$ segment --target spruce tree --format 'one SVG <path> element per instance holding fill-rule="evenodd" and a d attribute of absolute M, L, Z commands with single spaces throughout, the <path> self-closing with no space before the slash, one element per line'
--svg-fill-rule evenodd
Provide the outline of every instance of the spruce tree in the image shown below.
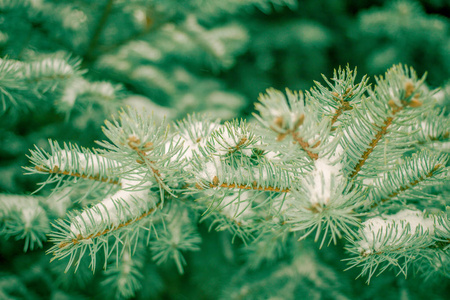
<path fill-rule="evenodd" d="M 0 94 L 2 102 L 0 225 L 0 299 L 106 298 L 285 299 L 367 299 L 405 296 L 416 300 L 430 295 L 444 300 L 450 272 L 449 166 L 448 69 L 447 44 L 448 21 L 443 17 L 429 14 L 424 10 L 440 6 L 439 2 L 423 7 L 417 2 L 400 1 L 366 9 L 353 17 L 344 2 L 322 1 L 330 5 L 318 16 L 317 5 L 287 0 L 221 1 L 26 1 L 0 1 Z M 344 64 L 310 86 L 310 76 L 317 76 L 331 60 L 325 53 L 334 47 L 341 58 L 349 60 L 352 52 L 360 64 L 359 70 Z M 349 50 L 336 40 L 340 33 L 342 39 L 362 41 Z M 416 285 L 424 278 L 430 292 L 420 291 Z M 339 25 L 356 24 L 342 35 Z M 295 13 L 303 10 L 310 17 L 302 20 Z M 341 11 L 340 20 L 326 18 Z M 275 88 L 263 86 L 268 80 Z M 419 59 L 424 51 L 432 54 Z M 293 50 L 302 51 L 302 59 Z"/>

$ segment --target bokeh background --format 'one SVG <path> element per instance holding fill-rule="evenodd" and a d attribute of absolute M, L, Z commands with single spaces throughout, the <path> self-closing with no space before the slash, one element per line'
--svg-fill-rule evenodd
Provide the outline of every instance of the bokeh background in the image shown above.
<path fill-rule="evenodd" d="M 427 81 L 431 89 L 441 87 L 436 97 L 441 107 L 449 107 L 450 81 L 450 43 L 449 24 L 450 4 L 447 0 L 411 1 L 318 0 L 314 1 L 278 0 L 194 0 L 188 1 L 164 0 L 74 0 L 70 1 L 46 0 L 0 0 L 0 169 L 0 194 L 5 195 L 28 195 L 37 188 L 38 176 L 24 176 L 22 166 L 28 165 L 26 154 L 35 145 L 46 148 L 50 139 L 91 147 L 96 145 L 93 141 L 105 139 L 100 129 L 103 121 L 127 105 L 152 111 L 157 118 L 176 120 L 195 112 L 203 112 L 223 120 L 238 118 L 250 119 L 257 96 L 267 88 L 307 90 L 317 81 L 323 81 L 321 74 L 330 77 L 338 66 L 357 67 L 358 75 L 380 76 L 393 64 L 402 63 L 413 66 L 420 75 L 428 72 Z M 266 295 L 272 299 L 301 296 L 307 299 L 446 299 L 449 283 L 445 281 L 423 281 L 418 278 L 404 279 L 387 272 L 367 286 L 363 279 L 355 281 L 353 271 L 343 272 L 342 247 L 331 247 L 315 252 L 306 242 L 292 245 L 305 253 L 300 261 L 290 262 L 285 258 L 256 270 L 244 267 L 245 258 L 239 256 L 240 241 L 230 245 L 226 233 L 207 232 L 207 228 L 202 228 L 203 236 L 202 251 L 188 255 L 187 273 L 180 276 L 172 266 L 156 267 L 149 258 L 142 277 L 143 287 L 136 297 L 144 299 L 252 299 L 252 295 Z M 23 241 L 0 236 L 0 299 L 86 299 L 107 297 L 112 290 L 101 284 L 103 273 L 92 274 L 87 268 L 80 268 L 77 274 L 63 274 L 63 263 L 49 263 L 49 257 L 43 253 L 48 246 L 23 254 Z M 45 196 L 50 192 L 43 189 L 38 195 Z"/>

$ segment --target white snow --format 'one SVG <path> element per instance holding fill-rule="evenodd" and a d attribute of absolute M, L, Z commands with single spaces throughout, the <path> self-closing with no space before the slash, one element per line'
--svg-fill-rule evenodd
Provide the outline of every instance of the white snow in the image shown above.
<path fill-rule="evenodd" d="M 70 197 L 71 189 L 67 187 L 57 193 L 52 194 L 47 200 L 46 202 L 50 209 L 58 215 L 58 217 L 62 218 L 66 215 L 67 210 L 72 203 L 72 201 Z"/>
<path fill-rule="evenodd" d="M 143 115 L 147 114 L 152 116 L 153 120 L 157 123 L 161 123 L 165 119 L 170 119 L 174 118 L 176 113 L 173 109 L 156 104 L 149 99 L 143 96 L 133 95 L 123 100 L 124 104 L 125 104 L 134 108 L 138 111 Z"/>
<path fill-rule="evenodd" d="M 376 178 L 364 178 L 363 180 L 363 184 L 367 186 L 373 186 L 375 184 L 376 180 Z"/>
<path fill-rule="evenodd" d="M 246 149 L 242 149 L 242 151 L 241 151 L 244 155 L 249 156 L 253 155 L 252 154 L 252 149 L 248 148 L 244 148 Z"/>
<path fill-rule="evenodd" d="M 220 138 L 218 135 L 217 139 L 220 140 L 215 143 L 215 148 L 219 155 L 226 155 L 232 148 L 236 147 L 242 138 L 247 138 L 242 132 L 242 131 L 239 127 L 235 132 L 231 133 L 229 129 L 225 128 L 221 133 Z"/>
<path fill-rule="evenodd" d="M 195 122 L 189 129 L 182 131 L 177 135 L 175 136 L 174 141 L 183 143 L 183 151 L 184 153 L 181 158 L 183 159 L 190 160 L 193 156 L 194 151 L 199 154 L 199 147 L 205 147 L 206 145 L 207 138 L 210 134 L 213 131 L 217 128 L 218 124 L 214 123 L 209 123 L 207 128 L 204 128 L 205 123 L 201 122 Z M 194 139 L 191 138 L 191 134 L 192 136 Z M 167 144 L 166 150 L 168 146 Z"/>
<path fill-rule="evenodd" d="M 400 241 L 401 238 L 406 234 L 412 234 L 420 232 L 424 233 L 427 231 L 431 236 L 434 232 L 436 219 L 432 217 L 424 218 L 422 211 L 405 209 L 393 215 L 384 215 L 372 218 L 364 222 L 361 233 L 364 238 L 359 242 L 361 253 L 368 254 L 379 251 L 383 245 L 387 245 L 391 246 Z"/>
<path fill-rule="evenodd" d="M 215 157 L 214 161 L 210 161 L 205 164 L 205 166 L 204 170 L 199 173 L 198 176 L 203 179 L 208 181 L 212 181 L 215 176 L 220 177 L 221 172 L 222 174 L 220 157 Z"/>
<path fill-rule="evenodd" d="M 265 153 L 265 157 L 269 160 L 273 161 L 276 160 L 280 160 L 280 157 L 278 156 L 280 153 L 279 151 L 273 152 L 275 151 L 267 151 L 269 152 Z"/>
<path fill-rule="evenodd" d="M 107 82 L 90 82 L 86 80 L 82 79 L 75 79 L 72 84 L 65 88 L 61 101 L 67 104 L 72 107 L 79 96 L 85 94 L 91 94 L 96 96 L 97 98 L 100 97 L 113 100 L 115 97 L 116 89 L 111 83 Z"/>
<path fill-rule="evenodd" d="M 309 194 L 309 201 L 313 204 L 318 204 L 325 205 L 329 203 L 332 192 L 340 183 L 344 179 L 340 173 L 341 168 L 341 164 L 337 163 L 333 165 L 328 159 L 324 158 L 318 158 L 315 162 L 314 170 L 310 173 L 304 181 L 304 185 L 307 190 Z"/>
<path fill-rule="evenodd" d="M 450 86 L 448 83 L 447 86 L 446 86 L 441 89 L 436 93 L 433 96 L 434 99 L 441 105 L 443 105 L 445 101 L 446 97 L 446 91 L 448 94 L 448 90 Z"/>
<path fill-rule="evenodd" d="M 21 211 L 22 218 L 20 219 L 23 221 L 25 230 L 31 229 L 34 225 L 36 225 L 37 221 L 40 221 L 39 218 L 41 214 L 46 218 L 45 212 L 44 211 L 41 206 L 37 205 L 35 206 L 24 206 Z M 41 223 L 43 222 L 38 222 Z"/>
<path fill-rule="evenodd" d="M 46 161 L 46 165 L 49 169 L 53 169 L 55 166 L 61 170 L 71 172 L 76 172 L 84 174 L 99 174 L 102 169 L 102 171 L 109 167 L 118 167 L 120 164 L 112 160 L 106 158 L 97 154 L 76 152 L 75 151 L 69 152 L 71 151 L 60 150 L 51 157 Z"/>
<path fill-rule="evenodd" d="M 111 227 L 115 227 L 122 223 L 126 222 L 138 216 L 144 212 L 149 210 L 155 203 L 149 200 L 150 195 L 148 193 L 151 183 L 140 184 L 139 175 L 121 180 L 122 189 L 104 199 L 99 203 L 90 208 L 85 210 L 81 215 L 77 216 L 71 225 L 71 230 L 76 236 L 80 235 L 85 238 L 91 234 L 94 234 L 101 230 Z M 107 227 L 102 227 L 103 223 Z M 118 209 L 119 206 L 124 209 Z"/>
<path fill-rule="evenodd" d="M 64 90 L 61 100 L 62 102 L 67 104 L 71 107 L 73 106 L 80 91 L 86 83 L 84 79 L 77 79 L 79 78 L 72 80 L 72 84 L 68 85 L 67 86 Z"/>

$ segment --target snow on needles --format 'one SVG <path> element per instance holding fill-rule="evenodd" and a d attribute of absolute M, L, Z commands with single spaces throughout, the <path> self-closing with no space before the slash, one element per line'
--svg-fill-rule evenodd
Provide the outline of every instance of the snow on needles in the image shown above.
<path fill-rule="evenodd" d="M 343 179 L 341 173 L 340 175 L 341 165 L 339 164 L 332 164 L 328 159 L 324 158 L 318 158 L 315 162 L 314 170 L 308 175 L 304 181 L 304 186 L 308 193 L 309 197 L 309 201 L 313 204 L 325 205 L 329 203 L 331 197 L 333 192 Z"/>
<path fill-rule="evenodd" d="M 104 199 L 99 203 L 88 209 L 74 219 L 71 225 L 70 229 L 75 236 L 81 236 L 85 237 L 108 228 L 113 228 L 134 218 L 138 217 L 143 213 L 155 206 L 156 200 L 150 201 L 149 189 L 152 182 L 146 182 L 140 185 L 142 178 L 136 175 L 127 179 L 121 179 L 122 189 Z M 106 225 L 106 228 L 101 227 Z"/>
<path fill-rule="evenodd" d="M 231 126 L 222 126 L 219 130 L 217 135 L 213 138 L 212 142 L 215 149 L 219 155 L 225 155 L 237 148 L 245 143 L 249 138 L 249 133 L 244 131 L 240 128 L 235 128 Z M 244 146 L 241 150 L 244 155 L 251 156 L 253 151 L 249 148 Z"/>
<path fill-rule="evenodd" d="M 183 143 L 183 154 L 180 159 L 184 159 L 188 160 L 192 159 L 194 152 L 199 153 L 199 147 L 205 147 L 206 145 L 207 138 L 211 132 L 215 130 L 218 126 L 218 123 L 193 122 L 190 127 L 183 130 L 181 130 L 179 134 L 175 136 L 174 141 Z M 166 149 L 169 145 L 167 143 Z"/>
<path fill-rule="evenodd" d="M 383 215 L 369 219 L 363 223 L 361 234 L 363 238 L 359 243 L 359 250 L 364 256 L 382 250 L 383 247 L 387 246 L 392 247 L 402 242 L 403 237 L 415 234 L 424 235 L 428 232 L 431 237 L 433 235 L 436 227 L 436 218 L 432 217 L 425 217 L 421 211 L 405 209 L 393 215 Z"/>
<path fill-rule="evenodd" d="M 206 163 L 204 169 L 197 175 L 201 178 L 208 181 L 211 181 L 215 176 L 220 177 L 222 172 L 221 162 L 220 157 L 216 156 L 214 156 L 214 161 L 210 161 Z"/>
<path fill-rule="evenodd" d="M 46 165 L 51 169 L 57 167 L 61 170 L 71 172 L 75 172 L 83 174 L 99 174 L 109 169 L 115 168 L 121 165 L 120 164 L 112 160 L 96 154 L 62 150 L 57 152 L 51 157 L 47 160 Z"/>

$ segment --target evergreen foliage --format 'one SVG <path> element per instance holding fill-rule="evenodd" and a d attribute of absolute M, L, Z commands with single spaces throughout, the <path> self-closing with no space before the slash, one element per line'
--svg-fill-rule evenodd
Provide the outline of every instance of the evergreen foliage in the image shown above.
<path fill-rule="evenodd" d="M 386 298 L 387 291 L 413 299 L 429 298 L 444 299 L 450 276 L 449 159 L 449 96 L 448 19 L 428 12 L 449 8 L 442 2 L 381 1 L 379 6 L 324 0 L 314 4 L 290 0 L 204 1 L 104 0 L 100 1 L 0 0 L 0 142 L 0 299 L 80 298 L 205 299 L 329 299 Z M 425 293 L 416 287 L 423 276 L 432 290 Z M 320 73 L 331 74 L 320 81 L 309 82 Z"/>

